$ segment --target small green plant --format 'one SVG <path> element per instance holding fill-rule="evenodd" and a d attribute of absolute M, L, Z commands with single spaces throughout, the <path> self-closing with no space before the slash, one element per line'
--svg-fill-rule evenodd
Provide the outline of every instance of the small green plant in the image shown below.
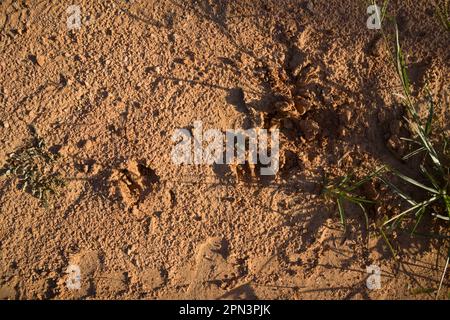
<path fill-rule="evenodd" d="M 402 98 L 410 117 L 406 119 L 409 125 L 413 139 L 402 138 L 417 146 L 416 149 L 404 157 L 404 160 L 417 156 L 422 155 L 422 160 L 420 166 L 420 170 L 425 180 L 429 181 L 429 186 L 404 175 L 397 171 L 391 170 L 397 177 L 410 184 L 425 191 L 429 196 L 427 200 L 418 203 L 412 199 L 398 188 L 385 179 L 381 179 L 392 188 L 395 192 L 412 206 L 401 213 L 391 218 L 383 224 L 386 225 L 400 218 L 409 213 L 414 213 L 419 221 L 425 211 L 425 209 L 435 203 L 439 203 L 441 210 L 434 215 L 440 219 L 450 221 L 450 197 L 449 192 L 450 178 L 450 168 L 446 165 L 443 158 L 447 148 L 444 141 L 443 155 L 438 154 L 431 138 L 433 121 L 435 106 L 433 99 L 427 88 L 427 94 L 428 114 L 424 124 L 421 120 L 414 102 L 411 96 L 411 91 L 405 62 L 399 42 L 398 28 L 396 31 L 396 55 L 397 69 L 403 88 L 404 95 Z"/>
<path fill-rule="evenodd" d="M 450 192 L 449 139 L 443 134 L 436 144 L 432 137 L 433 131 L 433 122 L 436 106 L 430 91 L 426 88 L 427 113 L 426 118 L 422 120 L 419 114 L 417 106 L 413 97 L 404 56 L 400 44 L 398 28 L 396 24 L 395 29 L 395 49 L 394 62 L 402 85 L 403 93 L 399 95 L 409 115 L 405 119 L 409 126 L 412 138 L 401 138 L 414 146 L 413 150 L 402 159 L 406 160 L 416 157 L 421 157 L 418 170 L 421 174 L 421 179 L 413 179 L 392 168 L 383 166 L 358 182 L 352 182 L 351 176 L 346 176 L 337 183 L 329 183 L 324 190 L 326 195 L 330 196 L 336 200 L 341 220 L 345 227 L 345 213 L 343 207 L 343 201 L 348 201 L 358 205 L 366 216 L 366 224 L 369 224 L 365 205 L 373 203 L 364 197 L 357 195 L 357 189 L 367 182 L 373 179 L 379 180 L 387 186 L 406 203 L 407 208 L 394 216 L 385 218 L 378 226 L 381 235 L 396 259 L 397 255 L 388 237 L 401 223 L 407 217 L 412 218 L 414 225 L 410 233 L 414 235 L 424 215 L 428 213 L 445 223 L 450 221 Z M 420 190 L 425 197 L 419 201 L 415 200 L 406 192 L 396 185 L 387 177 L 387 173 L 396 177 L 414 189 Z M 436 295 L 438 298 L 449 263 L 450 254 L 450 249 Z M 447 239 L 447 236 L 435 235 L 427 235 Z M 434 145 L 442 146 L 439 150 Z"/>
<path fill-rule="evenodd" d="M 44 140 L 39 137 L 35 128 L 30 126 L 30 129 L 33 139 L 23 147 L 9 155 L 5 165 L 0 170 L 0 176 L 15 177 L 18 181 L 18 186 L 22 191 L 30 194 L 41 201 L 44 206 L 48 207 L 49 196 L 58 194 L 58 189 L 65 186 L 65 182 L 58 173 L 51 173 L 51 165 L 57 160 L 58 156 L 46 150 L 45 144 Z"/>
<path fill-rule="evenodd" d="M 450 31 L 450 22 L 449 5 L 449 1 L 447 0 L 445 0 L 442 6 L 441 6 L 437 4 L 435 6 L 437 15 L 439 19 L 439 21 L 447 31 Z"/>
<path fill-rule="evenodd" d="M 426 88 L 427 96 L 427 119 L 421 120 L 415 103 L 411 93 L 411 89 L 405 60 L 400 45 L 398 29 L 396 25 L 396 36 L 395 53 L 397 72 L 402 83 L 403 93 L 401 97 L 408 113 L 407 121 L 413 138 L 402 138 L 417 147 L 402 159 L 406 160 L 413 157 L 417 157 L 421 156 L 419 170 L 422 176 L 422 180 L 418 181 L 390 168 L 390 172 L 414 188 L 421 190 L 422 194 L 426 195 L 425 200 L 417 201 L 415 200 L 386 178 L 380 176 L 379 178 L 395 192 L 399 196 L 408 203 L 408 208 L 396 215 L 385 220 L 381 227 L 382 234 L 392 251 L 394 251 L 386 236 L 384 229 L 389 227 L 392 230 L 408 215 L 415 219 L 415 224 L 410 234 L 415 234 L 417 228 L 426 212 L 430 213 L 436 218 L 445 221 L 450 221 L 450 168 L 448 165 L 448 159 L 444 159 L 448 154 L 448 141 L 447 137 L 443 136 L 443 147 L 441 152 L 438 152 L 433 142 L 432 135 L 433 121 L 435 109 L 435 104 L 428 88 Z M 444 269 L 442 279 L 437 294 L 438 297 L 441 288 L 443 279 L 447 269 L 450 256 L 450 250 L 446 265 Z"/>
<path fill-rule="evenodd" d="M 336 200 L 337 205 L 341 223 L 343 226 L 345 232 L 346 228 L 346 216 L 344 208 L 344 201 L 347 201 L 356 205 L 360 207 L 364 215 L 366 224 L 367 230 L 369 226 L 369 220 L 366 208 L 365 206 L 369 204 L 374 204 L 374 202 L 367 199 L 363 196 L 358 195 L 356 191 L 363 185 L 368 182 L 380 172 L 378 171 L 383 169 L 382 168 L 365 177 L 358 181 L 354 181 L 353 175 L 350 174 L 343 177 L 344 178 L 337 179 L 337 182 L 330 182 L 326 183 L 322 193 L 327 197 Z"/>

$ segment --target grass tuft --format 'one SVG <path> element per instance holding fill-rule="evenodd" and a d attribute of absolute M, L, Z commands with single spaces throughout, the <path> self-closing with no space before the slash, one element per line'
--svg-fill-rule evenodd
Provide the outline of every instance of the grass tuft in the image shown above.
<path fill-rule="evenodd" d="M 394 257 L 397 258 L 397 254 L 388 236 L 401 225 L 402 221 L 406 218 L 413 222 L 414 226 L 410 232 L 411 236 L 416 235 L 422 235 L 416 232 L 425 214 L 431 215 L 435 219 L 446 223 L 450 222 L 450 194 L 449 141 L 448 137 L 433 133 L 433 122 L 437 106 L 428 87 L 425 87 L 427 112 L 426 119 L 422 119 L 418 111 L 418 106 L 413 96 L 405 58 L 400 43 L 398 28 L 395 24 L 395 46 L 394 59 L 396 70 L 402 86 L 402 94 L 398 95 L 407 111 L 406 120 L 408 124 L 412 138 L 401 138 L 415 147 L 412 152 L 404 156 L 403 160 L 414 158 L 419 158 L 417 170 L 420 174 L 418 178 L 412 178 L 392 168 L 384 166 L 360 181 L 353 183 L 350 175 L 345 177 L 337 183 L 329 183 L 324 190 L 326 195 L 330 196 L 336 200 L 341 220 L 345 227 L 345 213 L 343 207 L 343 201 L 349 201 L 360 206 L 366 217 L 367 226 L 368 220 L 365 205 L 374 203 L 356 194 L 357 189 L 370 180 L 379 180 L 387 186 L 401 199 L 405 202 L 406 208 L 401 212 L 391 217 L 386 216 L 378 226 L 382 237 L 387 244 Z M 422 196 L 420 200 L 415 199 L 400 187 L 394 184 L 388 176 L 395 176 L 411 189 L 419 191 Z M 436 298 L 438 297 L 448 268 L 449 258 L 448 258 L 441 277 L 439 287 L 436 291 Z M 448 240 L 448 237 L 440 235 L 423 235 L 427 237 L 435 237 Z M 437 146 L 442 146 L 438 150 Z"/>
<path fill-rule="evenodd" d="M 369 220 L 366 208 L 365 206 L 369 204 L 374 204 L 374 202 L 365 198 L 364 196 L 361 196 L 356 193 L 356 190 L 369 181 L 374 177 L 379 174 L 380 171 L 385 169 L 381 168 L 380 169 L 365 177 L 355 182 L 352 175 L 347 175 L 340 179 L 336 182 L 331 182 L 326 183 L 322 193 L 327 197 L 336 200 L 337 205 L 341 223 L 343 226 L 345 232 L 346 228 L 346 216 L 344 208 L 344 202 L 346 201 L 354 204 L 359 206 L 364 215 L 367 229 L 369 228 Z"/>

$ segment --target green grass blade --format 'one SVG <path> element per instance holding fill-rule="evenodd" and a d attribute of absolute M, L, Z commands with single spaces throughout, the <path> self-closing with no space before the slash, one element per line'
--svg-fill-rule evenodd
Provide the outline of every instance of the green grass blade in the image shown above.
<path fill-rule="evenodd" d="M 419 124 L 419 120 L 415 120 L 415 122 L 410 122 L 410 124 L 412 128 L 415 133 L 419 138 L 422 145 L 428 152 L 428 154 L 438 169 L 442 171 L 442 166 L 436 151 L 435 150 L 432 144 L 427 135 L 423 129 Z"/>
<path fill-rule="evenodd" d="M 358 204 L 360 207 L 363 213 L 365 218 L 366 229 L 368 232 L 369 228 L 369 218 L 366 210 L 363 204 L 359 203 Z"/>
<path fill-rule="evenodd" d="M 380 21 L 382 22 L 386 16 L 387 12 L 387 8 L 389 3 L 389 0 L 385 0 L 383 4 L 382 11 L 381 9 L 382 13 L 382 16 Z"/>
<path fill-rule="evenodd" d="M 434 117 L 434 102 L 431 94 L 428 88 L 426 88 L 428 100 L 429 102 L 429 107 L 428 116 L 425 128 L 425 132 L 428 136 L 431 134 L 433 117 Z"/>
<path fill-rule="evenodd" d="M 348 194 L 342 194 L 341 196 L 347 200 L 355 204 L 363 203 L 368 204 L 373 204 L 376 202 L 360 197 L 352 196 Z"/>
<path fill-rule="evenodd" d="M 441 277 L 439 287 L 436 294 L 436 300 L 437 300 L 443 284 L 444 278 L 445 280 L 445 275 L 449 264 L 450 256 L 450 250 L 447 258 L 445 266 Z"/>
<path fill-rule="evenodd" d="M 380 177 L 380 180 L 387 185 L 393 189 L 395 193 L 396 193 L 402 198 L 412 205 L 416 205 L 417 203 L 408 195 L 402 191 L 389 181 L 385 179 Z"/>
<path fill-rule="evenodd" d="M 421 202 L 414 206 L 409 208 L 401 213 L 389 219 L 385 222 L 384 222 L 383 226 L 390 223 L 391 222 L 397 220 L 407 214 L 421 207 L 425 208 L 426 207 L 437 200 L 439 198 L 437 197 L 433 197 L 428 200 Z"/>
<path fill-rule="evenodd" d="M 411 235 L 415 234 L 418 227 L 420 223 L 425 212 L 425 208 L 423 207 L 421 208 L 420 208 L 416 214 L 417 220 L 411 232 Z"/>
<path fill-rule="evenodd" d="M 346 224 L 345 213 L 341 199 L 342 198 L 337 198 L 337 202 L 339 214 L 340 214 L 340 220 L 343 226 L 345 232 L 346 230 Z"/>
<path fill-rule="evenodd" d="M 437 181 L 431 173 L 429 173 L 423 165 L 420 165 L 420 168 L 422 172 L 429 180 L 432 184 L 436 190 L 440 190 L 441 189 L 438 182 Z"/>
<path fill-rule="evenodd" d="M 399 37 L 399 32 L 397 24 L 395 27 L 396 43 L 396 52 L 397 70 L 401 80 L 402 84 L 403 87 L 408 99 L 410 95 L 410 84 L 405 65 L 405 62 L 403 54 L 401 49 Z"/>
<path fill-rule="evenodd" d="M 380 228 L 380 232 L 383 238 L 391 252 L 395 260 L 397 258 L 397 254 L 390 242 L 382 227 Z"/>
<path fill-rule="evenodd" d="M 421 145 L 420 143 L 413 139 L 402 137 L 400 137 L 400 140 L 402 140 L 416 144 Z M 406 120 L 408 120 L 407 117 Z"/>
<path fill-rule="evenodd" d="M 434 189 L 430 187 L 428 187 L 420 183 L 413 179 L 408 177 L 397 171 L 393 171 L 394 174 L 405 181 L 418 187 L 425 190 L 430 192 L 434 194 L 438 194 L 440 193 L 439 190 Z"/>
<path fill-rule="evenodd" d="M 448 195 L 444 195 L 443 198 L 446 205 L 446 207 L 449 218 L 450 220 L 450 196 Z"/>
<path fill-rule="evenodd" d="M 425 151 L 426 151 L 428 150 L 424 147 L 422 147 L 408 154 L 401 159 L 406 160 L 407 160 Z"/>
<path fill-rule="evenodd" d="M 351 191 L 352 191 L 359 188 L 360 187 L 364 184 L 369 181 L 374 177 L 379 175 L 380 173 L 381 172 L 386 170 L 387 168 L 386 166 L 382 166 L 359 181 L 354 184 L 349 188 L 346 190 Z"/>
<path fill-rule="evenodd" d="M 449 139 L 444 135 L 446 134 L 443 134 L 443 138 L 444 142 L 443 150 L 444 154 L 449 154 L 450 149 L 449 147 L 450 143 L 449 145 Z"/>
<path fill-rule="evenodd" d="M 450 217 L 443 216 L 439 214 L 434 213 L 433 216 L 434 216 L 439 219 L 446 221 L 450 221 Z"/>
<path fill-rule="evenodd" d="M 350 180 L 352 176 L 352 174 L 349 174 L 344 177 L 343 178 L 338 184 L 336 187 L 339 188 L 345 186 L 348 181 L 350 181 Z"/>

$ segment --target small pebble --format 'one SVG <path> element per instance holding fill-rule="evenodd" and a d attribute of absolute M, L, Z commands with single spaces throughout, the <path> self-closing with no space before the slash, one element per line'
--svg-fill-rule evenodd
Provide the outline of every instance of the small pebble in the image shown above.
<path fill-rule="evenodd" d="M 352 118 L 352 112 L 349 110 L 345 110 L 344 113 L 344 118 L 347 124 L 349 124 Z"/>
<path fill-rule="evenodd" d="M 133 206 L 131 210 L 132 214 L 136 216 L 139 216 L 140 215 L 140 211 L 138 207 L 137 206 Z"/>
<path fill-rule="evenodd" d="M 91 140 L 86 140 L 85 144 L 84 145 L 84 149 L 89 150 L 92 148 L 93 144 Z"/>
<path fill-rule="evenodd" d="M 42 67 L 45 63 L 46 61 L 45 56 L 41 55 L 37 55 L 36 58 L 36 63 L 40 66 Z"/>

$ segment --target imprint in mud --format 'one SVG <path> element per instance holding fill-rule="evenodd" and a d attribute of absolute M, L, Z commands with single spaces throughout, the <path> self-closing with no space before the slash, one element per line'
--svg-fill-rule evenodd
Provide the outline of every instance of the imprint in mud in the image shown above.
<path fill-rule="evenodd" d="M 112 187 L 111 193 L 112 193 L 119 197 L 127 208 L 131 208 L 143 201 L 148 194 L 153 191 L 153 185 L 159 182 L 159 178 L 153 169 L 141 162 L 129 161 L 127 163 L 114 170 L 111 175 L 110 180 Z"/>
<path fill-rule="evenodd" d="M 194 299 L 209 299 L 216 298 L 222 295 L 230 283 L 240 276 L 238 266 L 227 261 L 226 256 L 227 252 L 226 245 L 226 241 L 222 238 L 218 237 L 214 237 L 208 239 L 203 243 L 198 246 L 195 258 L 195 265 L 190 284 L 187 293 L 187 297 Z"/>

